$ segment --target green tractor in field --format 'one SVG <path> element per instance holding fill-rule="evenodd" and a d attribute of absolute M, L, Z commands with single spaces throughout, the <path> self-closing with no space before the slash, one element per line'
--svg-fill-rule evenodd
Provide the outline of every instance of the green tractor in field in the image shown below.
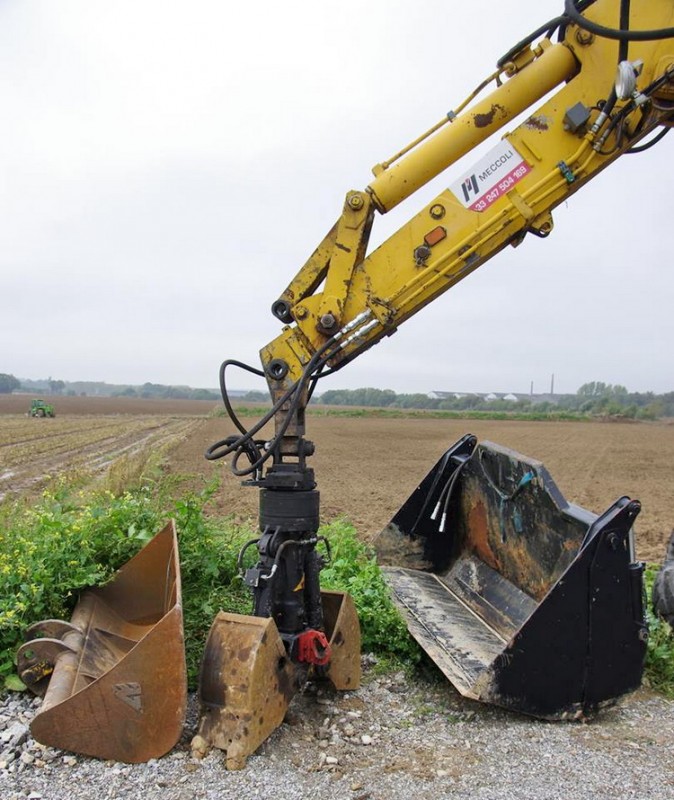
<path fill-rule="evenodd" d="M 30 409 L 29 416 L 34 417 L 55 417 L 55 410 L 53 405 L 45 403 L 42 399 L 32 399 Z"/>

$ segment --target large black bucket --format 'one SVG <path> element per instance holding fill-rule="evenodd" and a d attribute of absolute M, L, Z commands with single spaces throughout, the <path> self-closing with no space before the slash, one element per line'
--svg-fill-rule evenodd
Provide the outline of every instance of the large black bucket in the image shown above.
<path fill-rule="evenodd" d="M 445 453 L 375 541 L 380 562 L 412 634 L 462 695 L 541 717 L 554 719 L 586 717 L 640 685 L 648 633 L 644 616 L 642 564 L 635 561 L 632 526 L 641 504 L 623 496 L 600 517 L 565 500 L 542 463 L 468 434 Z"/>

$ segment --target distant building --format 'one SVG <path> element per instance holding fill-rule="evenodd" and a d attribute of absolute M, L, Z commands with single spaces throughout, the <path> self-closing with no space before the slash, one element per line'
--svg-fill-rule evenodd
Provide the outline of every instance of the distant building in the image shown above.
<path fill-rule="evenodd" d="M 478 396 L 474 393 L 460 392 L 432 391 L 427 393 L 428 399 L 436 399 L 440 400 L 451 399 L 460 399 L 469 396 Z"/>
<path fill-rule="evenodd" d="M 446 400 L 460 399 L 468 397 L 472 397 L 479 398 L 488 402 L 499 400 L 514 402 L 522 402 L 527 401 L 533 404 L 546 403 L 557 405 L 563 398 L 575 396 L 570 395 L 543 393 L 536 394 L 530 393 L 521 393 L 509 392 L 505 393 L 497 392 L 472 392 L 450 391 L 433 390 L 426 395 L 431 399 Z"/>

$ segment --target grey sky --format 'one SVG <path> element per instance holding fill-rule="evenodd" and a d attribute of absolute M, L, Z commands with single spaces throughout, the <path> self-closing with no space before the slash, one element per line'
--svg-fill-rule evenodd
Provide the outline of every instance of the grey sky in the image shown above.
<path fill-rule="evenodd" d="M 3 190 L 0 194 L 0 371 L 23 377 L 216 385 L 219 361 L 230 356 L 257 364 L 257 350 L 279 332 L 268 307 L 337 218 L 347 189 L 367 186 L 371 168 L 437 121 L 491 71 L 496 60 L 511 44 L 562 10 L 562 0 L 525 0 L 505 6 L 492 0 L 452 3 L 435 0 L 341 0 L 238 3 L 71 0 L 22 2 L 0 3 L 0 95 L 4 117 L 0 138 Z M 669 249 L 674 138 L 646 153 L 623 159 L 555 212 L 556 229 L 546 242 L 530 237 L 516 251 L 509 248 L 356 362 L 322 384 L 322 388 L 372 385 L 399 391 L 472 390 L 547 390 L 554 371 L 557 391 L 573 391 L 590 379 L 625 384 L 632 390 L 672 391 L 673 297 Z M 374 225 L 373 245 L 389 235 L 458 174 L 454 169 Z M 242 377 L 233 384 L 253 388 L 254 380 Z"/>

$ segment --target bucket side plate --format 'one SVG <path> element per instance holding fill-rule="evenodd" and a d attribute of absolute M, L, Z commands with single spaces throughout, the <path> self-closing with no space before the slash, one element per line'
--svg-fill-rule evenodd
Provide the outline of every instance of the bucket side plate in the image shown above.
<path fill-rule="evenodd" d="M 273 619 L 219 612 L 212 625 L 205 648 L 200 675 L 200 695 L 201 713 L 198 733 L 192 743 L 194 755 L 204 755 L 210 747 L 216 747 L 226 752 L 227 769 L 242 769 L 246 760 L 282 722 L 290 701 L 303 682 L 288 656 Z"/>
<path fill-rule="evenodd" d="M 172 521 L 113 576 L 107 585 L 84 592 L 75 609 L 70 624 L 63 624 L 63 649 L 55 658 L 42 706 L 29 727 L 35 739 L 45 745 L 105 759 L 135 763 L 162 756 L 176 744 L 182 732 L 186 710 L 187 693 L 179 561 L 175 528 Z M 29 641 L 19 650 L 17 658 L 20 675 L 29 675 L 41 658 L 41 630 L 55 631 L 55 620 L 31 626 Z"/>
<path fill-rule="evenodd" d="M 353 599 L 347 593 L 322 590 L 321 595 L 326 633 L 331 647 L 331 657 L 325 676 L 333 685 L 336 690 L 341 691 L 355 690 L 359 687 L 361 678 L 360 648 L 361 640 L 359 620 Z"/>

